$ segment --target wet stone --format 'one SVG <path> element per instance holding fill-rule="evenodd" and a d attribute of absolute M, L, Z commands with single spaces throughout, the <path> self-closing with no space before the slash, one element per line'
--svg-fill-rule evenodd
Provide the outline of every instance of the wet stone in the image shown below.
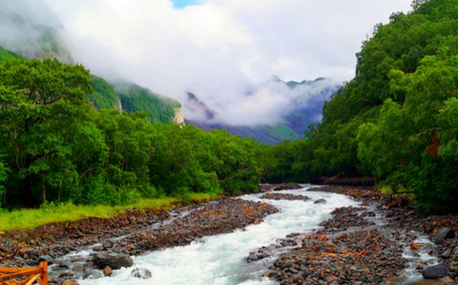
<path fill-rule="evenodd" d="M 444 240 L 452 238 L 456 237 L 455 236 L 455 232 L 453 229 L 449 228 L 443 228 L 438 232 L 434 238 L 434 242 L 438 244 L 440 244 L 444 242 Z"/>
<path fill-rule="evenodd" d="M 438 279 L 443 277 L 448 276 L 449 272 L 449 266 L 445 264 L 439 264 L 437 265 L 428 267 L 423 270 L 422 273 L 423 278 L 428 279 Z"/>
<path fill-rule="evenodd" d="M 143 279 L 148 279 L 152 278 L 152 273 L 148 269 L 142 268 L 136 268 L 132 270 L 131 275 L 132 276 L 136 278 Z"/>
<path fill-rule="evenodd" d="M 76 264 L 72 267 L 72 271 L 77 272 L 83 272 L 84 270 L 84 266 L 81 264 Z"/>

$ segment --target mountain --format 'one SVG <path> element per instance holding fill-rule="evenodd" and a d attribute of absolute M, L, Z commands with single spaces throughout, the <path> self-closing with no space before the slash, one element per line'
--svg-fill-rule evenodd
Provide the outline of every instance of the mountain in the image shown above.
<path fill-rule="evenodd" d="M 153 123 L 159 122 L 163 123 L 172 122 L 172 121 L 181 124 L 185 121 L 178 117 L 182 117 L 181 108 L 181 104 L 175 100 L 155 93 L 148 89 L 131 82 L 118 80 L 119 81 L 109 82 L 102 78 L 97 76 L 92 76 L 93 80 L 92 86 L 94 90 L 93 94 L 88 94 L 88 98 L 96 109 L 117 109 L 121 111 L 133 112 L 142 111 L 146 112 L 148 120 Z"/>
<path fill-rule="evenodd" d="M 266 124 L 248 125 L 232 124 L 224 120 L 217 111 L 208 106 L 205 102 L 201 101 L 195 94 L 189 92 L 187 97 L 183 104 L 185 115 L 189 115 L 190 119 L 185 122 L 192 124 L 204 130 L 220 129 L 224 129 L 234 135 L 240 135 L 244 137 L 251 137 L 262 143 L 271 145 L 276 144 L 284 140 L 294 140 L 303 137 L 304 132 L 307 130 L 310 124 L 317 124 L 321 121 L 322 115 L 322 109 L 325 101 L 330 100 L 331 96 L 341 85 L 332 80 L 325 78 L 318 78 L 314 80 L 305 80 L 300 82 L 290 81 L 286 82 L 274 75 L 271 79 L 260 85 L 250 88 L 250 91 L 245 94 L 246 98 L 253 96 L 259 92 L 267 92 L 276 94 L 288 101 L 287 109 L 282 110 L 281 120 L 274 124 Z"/>
<path fill-rule="evenodd" d="M 0 5 L 0 59 L 17 56 L 21 56 L 25 58 L 56 58 L 65 63 L 74 63 L 73 57 L 64 37 L 65 30 L 58 17 L 42 2 L 38 0 L 1 0 Z M 140 111 L 146 111 L 148 121 L 167 123 L 173 121 L 183 124 L 180 102 L 155 93 L 148 89 L 124 80 L 118 80 L 110 82 L 98 76 L 92 75 L 94 92 L 86 96 L 95 109 L 116 109 L 129 112 Z"/>
<path fill-rule="evenodd" d="M 72 63 L 73 59 L 66 43 L 62 35 L 64 28 L 56 15 L 45 5 L 41 1 L 21 0 L 2 0 L 0 3 L 0 45 L 5 48 L 14 52 L 26 58 L 42 58 L 47 57 L 52 58 L 56 57 L 61 61 L 67 63 Z"/>

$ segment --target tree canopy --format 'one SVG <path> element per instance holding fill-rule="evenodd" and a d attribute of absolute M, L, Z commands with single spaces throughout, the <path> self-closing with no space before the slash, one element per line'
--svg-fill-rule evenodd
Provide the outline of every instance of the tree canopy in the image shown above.
<path fill-rule="evenodd" d="M 153 125 L 148 119 L 149 115 L 145 112 L 128 113 L 113 109 L 96 110 L 86 98 L 88 94 L 95 94 L 100 91 L 113 92 L 103 79 L 91 76 L 83 66 L 64 64 L 55 59 L 29 60 L 13 56 L 0 60 L 0 185 L 1 207 L 36 206 L 50 202 L 71 202 L 79 204 L 109 204 L 113 205 L 129 203 L 143 197 L 149 198 L 161 195 L 185 194 L 190 192 L 237 193 L 257 190 L 263 167 L 261 146 L 253 140 L 230 135 L 224 131 L 205 132 L 194 127 L 158 123 Z M 94 91 L 93 86 L 99 89 Z"/>

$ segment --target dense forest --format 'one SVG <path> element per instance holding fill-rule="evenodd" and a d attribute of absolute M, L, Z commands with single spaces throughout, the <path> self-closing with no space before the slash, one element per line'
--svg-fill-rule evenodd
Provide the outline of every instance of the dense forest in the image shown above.
<path fill-rule="evenodd" d="M 130 203 L 142 197 L 151 198 L 161 195 L 185 194 L 191 192 L 234 193 L 257 189 L 263 163 L 260 145 L 253 140 L 230 135 L 224 131 L 204 132 L 194 127 L 175 124 L 153 124 L 155 116 L 142 112 L 124 112 L 111 108 L 94 108 L 94 93 L 102 92 L 100 88 L 96 91 L 92 86 L 95 81 L 98 88 L 104 82 L 92 76 L 83 66 L 64 64 L 55 59 L 24 59 L 2 50 L 0 65 L 0 192 L 2 207 L 30 207 L 49 202 L 70 202 L 78 204 L 108 204 L 113 205 Z M 134 89 L 144 98 L 143 90 L 134 86 L 127 86 Z M 114 91 L 108 88 L 103 92 L 108 93 Z"/>
<path fill-rule="evenodd" d="M 395 192 L 414 192 L 418 211 L 423 213 L 457 211 L 458 195 L 456 172 L 458 165 L 458 99 L 458 2 L 451 0 L 432 0 L 428 1 L 414 1 L 412 5 L 413 11 L 406 15 L 402 13 L 393 13 L 388 24 L 375 26 L 373 36 L 362 44 L 362 49 L 357 55 L 356 76 L 334 94 L 331 100 L 324 105 L 322 123 L 308 131 L 305 140 L 280 144 L 273 150 L 278 166 L 270 175 L 271 180 L 303 181 L 315 176 L 337 176 L 342 177 L 375 176 L 380 186 L 388 187 Z"/>

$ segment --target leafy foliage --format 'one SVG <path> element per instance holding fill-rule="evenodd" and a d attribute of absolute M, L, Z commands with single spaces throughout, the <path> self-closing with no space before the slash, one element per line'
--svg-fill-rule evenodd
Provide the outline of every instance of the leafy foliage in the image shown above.
<path fill-rule="evenodd" d="M 18 57 L 20 56 L 15 53 L 10 51 L 2 47 L 0 47 L 0 60 L 3 59 Z"/>
<path fill-rule="evenodd" d="M 261 146 L 253 140 L 230 135 L 224 131 L 205 132 L 192 126 L 181 126 L 174 124 L 150 124 L 150 116 L 144 112 L 125 113 L 111 108 L 95 110 L 87 100 L 87 93 L 94 103 L 98 95 L 109 93 L 115 95 L 114 90 L 103 79 L 91 76 L 83 66 L 63 64 L 56 59 L 30 60 L 14 57 L 0 61 L 0 195 L 3 207 L 28 207 L 51 203 L 97 204 L 120 205 L 133 204 L 143 198 L 155 198 L 163 194 L 187 197 L 192 193 L 237 193 L 256 190 L 264 167 Z M 148 91 L 137 86 L 129 86 L 130 91 L 148 96 Z M 169 101 L 170 108 L 177 106 L 174 101 Z"/>
<path fill-rule="evenodd" d="M 181 107 L 180 103 L 172 99 L 164 97 L 158 94 L 152 92 L 148 89 L 144 88 L 132 83 L 122 82 L 118 82 L 114 84 L 114 88 L 120 97 L 123 109 L 129 112 L 143 111 L 147 113 L 147 118 L 150 122 L 155 123 L 160 122 L 164 123 L 171 122 L 175 114 L 175 108 Z"/>
<path fill-rule="evenodd" d="M 113 109 L 117 107 L 118 103 L 119 97 L 110 83 L 109 83 L 102 78 L 92 75 L 92 87 L 95 91 L 87 95 L 88 98 L 93 104 L 97 109 Z"/>

